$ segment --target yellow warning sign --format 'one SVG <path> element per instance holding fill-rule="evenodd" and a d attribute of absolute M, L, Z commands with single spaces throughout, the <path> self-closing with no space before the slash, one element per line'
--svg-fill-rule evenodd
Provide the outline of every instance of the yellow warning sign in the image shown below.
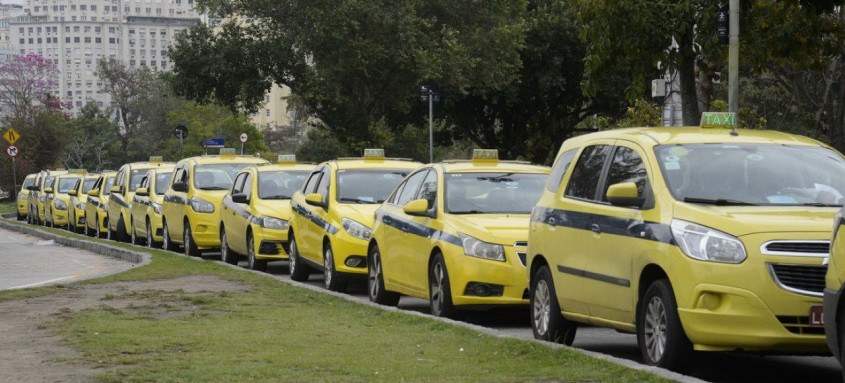
<path fill-rule="evenodd" d="M 3 138 L 11 145 L 13 145 L 21 138 L 20 133 L 18 133 L 14 128 L 10 128 L 3 134 Z"/>

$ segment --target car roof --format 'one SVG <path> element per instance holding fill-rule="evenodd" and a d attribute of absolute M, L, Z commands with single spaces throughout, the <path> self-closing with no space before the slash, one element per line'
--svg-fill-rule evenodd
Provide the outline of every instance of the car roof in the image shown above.
<path fill-rule="evenodd" d="M 198 156 L 186 158 L 179 161 L 176 166 L 187 163 L 193 165 L 217 164 L 236 163 L 250 163 L 254 164 L 267 163 L 268 161 L 258 157 L 237 155 L 205 155 L 201 156 Z"/>
<path fill-rule="evenodd" d="M 406 159 L 382 158 L 367 158 L 362 157 L 358 158 L 341 158 L 323 163 L 324 164 L 329 164 L 339 170 L 358 169 L 403 169 L 412 170 L 424 165 L 421 163 Z"/>
<path fill-rule="evenodd" d="M 545 166 L 537 165 L 521 161 L 493 160 L 449 160 L 437 164 L 447 173 L 476 172 L 505 172 L 528 173 L 539 173 L 546 174 L 550 173 L 550 168 Z"/>
<path fill-rule="evenodd" d="M 274 164 L 262 164 L 259 166 L 251 167 L 256 169 L 258 172 L 293 171 L 301 171 L 310 172 L 316 169 L 317 165 L 313 164 L 297 163 L 276 163 Z"/>
<path fill-rule="evenodd" d="M 704 129 L 697 127 L 667 127 L 651 128 L 639 127 L 610 130 L 587 134 L 571 138 L 564 143 L 565 147 L 579 146 L 588 141 L 602 139 L 623 139 L 636 142 L 645 147 L 650 147 L 658 145 L 667 145 L 733 143 L 768 144 L 807 145 L 814 146 L 828 146 L 818 141 L 807 137 L 777 131 L 763 130 L 738 129 L 736 135 L 732 135 L 730 129 Z"/>

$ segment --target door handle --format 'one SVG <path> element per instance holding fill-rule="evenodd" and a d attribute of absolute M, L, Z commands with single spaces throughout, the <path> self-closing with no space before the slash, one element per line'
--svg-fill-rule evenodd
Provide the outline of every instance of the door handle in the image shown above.
<path fill-rule="evenodd" d="M 594 223 L 593 223 L 590 228 L 591 231 L 595 233 L 599 234 L 601 233 L 601 229 L 599 225 Z"/>

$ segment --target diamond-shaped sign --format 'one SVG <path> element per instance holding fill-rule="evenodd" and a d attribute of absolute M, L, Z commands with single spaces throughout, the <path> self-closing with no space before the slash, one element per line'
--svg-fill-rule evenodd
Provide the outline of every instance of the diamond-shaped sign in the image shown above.
<path fill-rule="evenodd" d="M 11 145 L 13 145 L 21 138 L 20 133 L 18 133 L 14 128 L 10 128 L 3 134 L 3 138 Z"/>

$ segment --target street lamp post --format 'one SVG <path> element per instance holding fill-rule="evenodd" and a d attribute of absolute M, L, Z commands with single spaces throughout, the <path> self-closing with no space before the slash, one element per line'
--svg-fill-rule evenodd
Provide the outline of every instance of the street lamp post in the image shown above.
<path fill-rule="evenodd" d="M 429 107 L 429 145 L 430 163 L 433 163 L 433 103 L 440 100 L 440 95 L 436 88 L 436 86 L 432 84 L 425 84 L 421 86 L 421 101 L 428 101 Z"/>

